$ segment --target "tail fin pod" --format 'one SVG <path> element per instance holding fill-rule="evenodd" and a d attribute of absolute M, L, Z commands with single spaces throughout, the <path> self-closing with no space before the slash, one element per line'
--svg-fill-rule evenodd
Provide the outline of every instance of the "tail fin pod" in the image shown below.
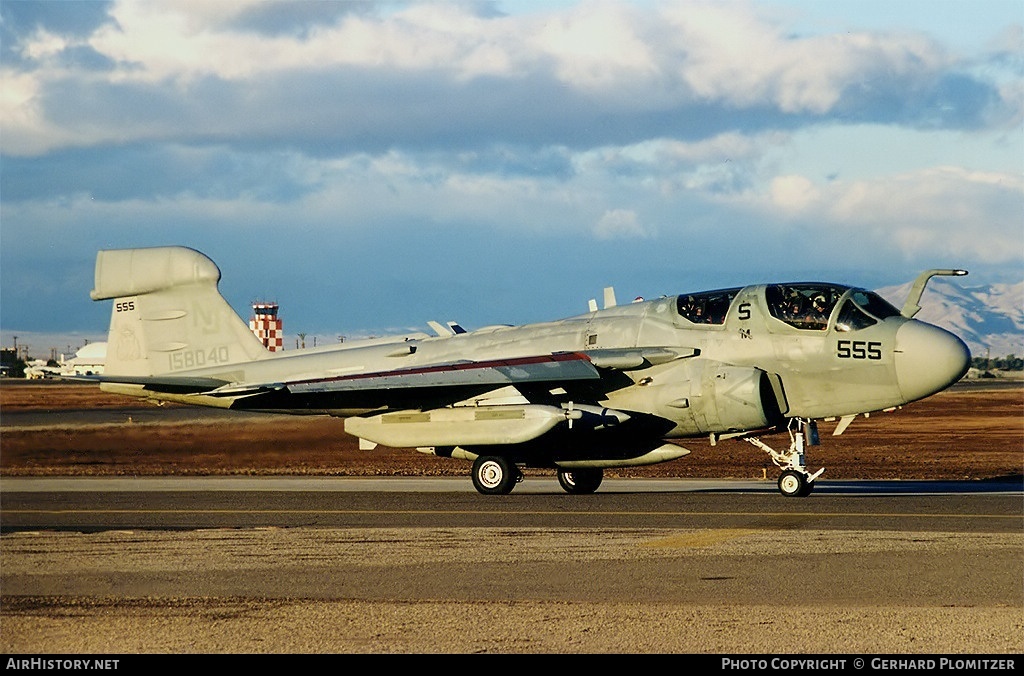
<path fill-rule="evenodd" d="M 255 360 L 269 354 L 259 340 L 222 297 L 216 287 L 221 275 L 215 263 L 200 252 L 185 247 L 156 247 L 137 249 L 105 250 L 97 254 L 94 288 L 90 295 L 93 300 L 114 299 L 104 373 L 112 375 L 150 376 L 180 371 L 221 366 Z"/>

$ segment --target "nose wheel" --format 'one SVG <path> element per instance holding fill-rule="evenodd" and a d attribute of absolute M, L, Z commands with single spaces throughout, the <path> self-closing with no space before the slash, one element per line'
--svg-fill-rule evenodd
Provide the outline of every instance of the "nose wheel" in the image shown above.
<path fill-rule="evenodd" d="M 778 480 L 778 488 L 781 494 L 788 497 L 806 497 L 813 491 L 814 483 L 808 480 L 808 475 L 792 469 L 783 471 Z"/>
<path fill-rule="evenodd" d="M 816 423 L 810 420 L 794 419 L 790 421 L 789 430 L 791 441 L 789 449 L 785 452 L 776 451 L 756 437 L 745 437 L 744 440 L 768 453 L 774 463 L 783 470 L 778 480 L 778 490 L 785 497 L 806 497 L 812 493 L 815 481 L 824 471 L 824 467 L 812 474 L 807 470 L 805 462 L 805 446 L 818 444 Z"/>

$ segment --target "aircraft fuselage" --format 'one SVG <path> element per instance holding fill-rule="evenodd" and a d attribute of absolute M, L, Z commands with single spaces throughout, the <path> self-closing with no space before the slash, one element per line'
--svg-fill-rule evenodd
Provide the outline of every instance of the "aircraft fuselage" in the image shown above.
<path fill-rule="evenodd" d="M 482 492 L 507 493 L 517 476 L 515 464 L 559 468 L 562 484 L 570 493 L 596 490 L 602 468 L 664 462 L 690 452 L 663 440 L 705 435 L 743 437 L 767 451 L 784 471 L 779 486 L 786 495 L 805 495 L 816 477 L 804 469 L 802 437 L 818 418 L 844 418 L 900 406 L 943 390 L 965 374 L 971 355 L 961 340 L 943 329 L 912 318 L 929 276 L 964 272 L 934 269 L 920 275 L 902 312 L 870 291 L 832 283 L 765 284 L 680 295 L 616 305 L 612 294 L 605 308 L 561 320 L 518 326 L 494 326 L 467 332 L 431 323 L 437 335 L 417 333 L 276 353 L 265 348 L 216 291 L 221 271 L 201 253 L 180 247 L 99 252 L 93 299 L 114 299 L 105 370 L 98 379 L 106 390 L 158 400 L 237 409 L 346 417 L 345 429 L 368 444 L 421 448 L 474 460 L 474 481 Z M 777 453 L 752 436 L 758 432 L 787 430 L 793 439 L 789 453 Z"/>

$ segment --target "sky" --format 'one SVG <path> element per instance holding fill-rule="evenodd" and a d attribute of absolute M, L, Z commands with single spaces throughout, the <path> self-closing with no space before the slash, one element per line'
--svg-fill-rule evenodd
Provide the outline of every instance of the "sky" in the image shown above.
<path fill-rule="evenodd" d="M 1024 271 L 1024 0 L 807 0 L 632 2 L 407 2 L 130 0 L 72 2 L 0 0 L 0 339 L 42 356 L 105 338 L 112 302 L 89 300 L 97 250 L 182 244 L 206 253 L 222 270 L 221 292 L 246 321 L 254 301 L 279 302 L 288 349 L 305 333 L 306 343 L 427 329 L 428 320 L 457 321 L 467 328 L 543 321 L 580 314 L 611 285 L 619 301 L 771 281 L 830 281 L 874 288 L 903 283 L 930 267 L 970 269 L 963 285 L 1020 282 Z"/>

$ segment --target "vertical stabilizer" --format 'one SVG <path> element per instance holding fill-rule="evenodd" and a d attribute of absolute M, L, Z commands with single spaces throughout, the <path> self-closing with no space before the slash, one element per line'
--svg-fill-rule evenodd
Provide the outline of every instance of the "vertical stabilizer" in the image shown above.
<path fill-rule="evenodd" d="M 114 299 L 104 373 L 108 375 L 149 376 L 217 367 L 251 361 L 270 354 L 219 293 L 217 286 L 221 274 L 215 263 L 197 251 L 182 247 L 158 247 L 138 249 L 104 250 L 97 254 L 94 288 L 90 294 L 93 300 Z"/>

